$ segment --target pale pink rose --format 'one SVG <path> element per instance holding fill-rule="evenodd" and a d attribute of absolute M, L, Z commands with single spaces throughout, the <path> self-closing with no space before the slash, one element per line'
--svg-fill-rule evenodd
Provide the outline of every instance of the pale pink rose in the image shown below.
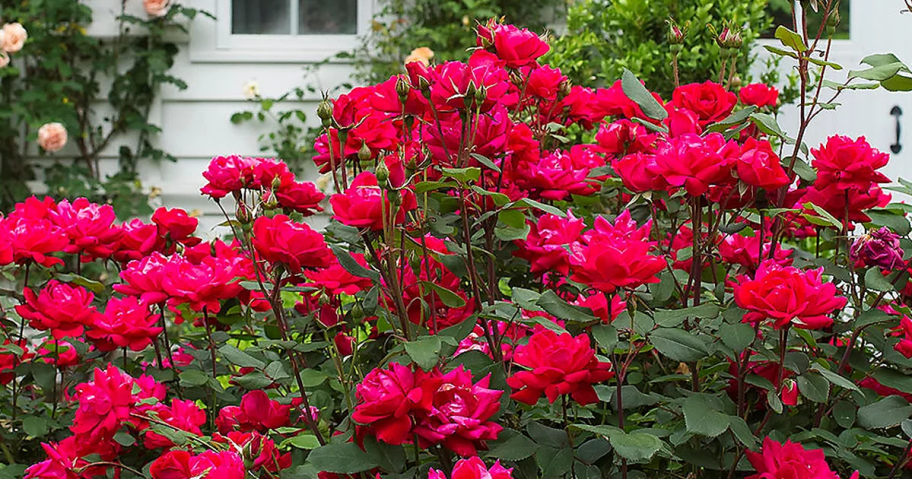
<path fill-rule="evenodd" d="M 3 26 L 3 34 L 0 38 L 0 50 L 9 53 L 15 53 L 19 51 L 23 48 L 24 44 L 28 37 L 26 29 L 20 23 L 8 23 Z"/>
<path fill-rule="evenodd" d="M 146 12 L 150 17 L 156 18 L 161 17 L 166 15 L 171 5 L 171 0 L 143 0 L 143 5 Z"/>
<path fill-rule="evenodd" d="M 56 152 L 63 148 L 67 142 L 67 131 L 63 125 L 59 123 L 49 123 L 42 126 L 38 132 L 38 145 L 47 152 Z"/>
<path fill-rule="evenodd" d="M 10 59 L 9 55 L 2 51 L 0 51 L 0 68 L 4 68 L 5 67 L 10 63 Z"/>

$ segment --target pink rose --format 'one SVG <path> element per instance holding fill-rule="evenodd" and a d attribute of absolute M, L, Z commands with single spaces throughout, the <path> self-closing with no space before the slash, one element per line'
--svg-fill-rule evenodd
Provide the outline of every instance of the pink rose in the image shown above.
<path fill-rule="evenodd" d="M 23 47 L 28 37 L 26 29 L 20 23 L 8 23 L 3 26 L 2 32 L 4 33 L 0 37 L 0 49 L 7 53 L 15 53 L 20 51 Z"/>
<path fill-rule="evenodd" d="M 157 18 L 165 16 L 169 11 L 171 4 L 171 0 L 143 0 L 143 7 L 148 15 L 153 18 Z"/>
<path fill-rule="evenodd" d="M 66 128 L 62 124 L 54 122 L 56 123 L 48 123 L 39 128 L 37 143 L 43 149 L 48 152 L 55 152 L 60 150 L 66 145 L 68 137 Z"/>
<path fill-rule="evenodd" d="M 3 68 L 9 65 L 10 59 L 9 55 L 6 53 L 2 51 L 0 51 L 0 68 Z M 2 31 L 0 31 L 0 43 L 2 43 Z"/>

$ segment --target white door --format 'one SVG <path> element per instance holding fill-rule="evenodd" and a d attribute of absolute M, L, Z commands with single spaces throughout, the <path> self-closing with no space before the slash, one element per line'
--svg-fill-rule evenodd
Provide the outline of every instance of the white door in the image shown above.
<path fill-rule="evenodd" d="M 842 104 L 837 109 L 823 112 L 815 118 L 806 135 L 806 142 L 812 149 L 832 135 L 840 134 L 852 137 L 864 136 L 872 146 L 882 151 L 891 153 L 892 157 L 885 173 L 894 180 L 899 176 L 912 181 L 912 92 L 893 92 L 878 90 L 846 90 L 834 102 Z M 850 70 L 861 70 L 869 67 L 859 62 L 868 55 L 880 53 L 893 53 L 906 64 L 912 66 L 912 13 L 902 11 L 908 9 L 904 0 L 850 0 L 849 40 L 834 40 L 830 60 L 843 66 L 841 71 L 827 70 L 827 79 L 844 82 Z M 797 132 L 798 113 L 794 105 L 783 109 L 779 122 L 792 136 Z M 794 66 L 794 60 L 786 58 L 782 62 L 783 71 Z M 824 88 L 821 98 L 828 100 L 834 91 Z M 768 55 L 761 47 L 759 55 Z M 897 138 L 897 124 L 901 132 Z"/>

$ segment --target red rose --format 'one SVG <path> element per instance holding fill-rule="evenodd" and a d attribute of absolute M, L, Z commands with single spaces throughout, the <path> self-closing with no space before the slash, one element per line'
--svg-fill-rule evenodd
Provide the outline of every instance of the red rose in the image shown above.
<path fill-rule="evenodd" d="M 601 151 L 611 156 L 622 156 L 639 152 L 646 152 L 652 149 L 657 137 L 654 133 L 650 135 L 644 126 L 627 120 L 619 120 L 608 124 L 603 124 L 596 134 L 595 139 Z"/>
<path fill-rule="evenodd" d="M 487 112 L 497 103 L 515 103 L 515 93 L 510 93 L 511 85 L 507 71 L 500 66 L 497 58 L 489 52 L 479 50 L 472 54 L 467 64 L 459 62 L 448 62 L 438 66 L 436 70 L 437 81 L 432 84 L 430 90 L 430 100 L 439 111 L 464 110 L 478 108 L 481 113 Z M 484 97 L 480 104 L 473 90 L 483 89 L 485 93 Z M 472 97 L 467 96 L 472 92 Z"/>
<path fill-rule="evenodd" d="M 558 95 L 562 82 L 566 81 L 567 77 L 563 75 L 559 69 L 552 68 L 547 66 L 532 69 L 526 82 L 525 87 L 525 94 L 539 99 L 553 101 L 557 100 Z"/>
<path fill-rule="evenodd" d="M 200 243 L 201 239 L 190 237 L 195 232 L 198 225 L 198 219 L 189 216 L 185 210 L 179 208 L 169 209 L 161 207 L 154 212 L 151 218 L 153 223 L 157 225 L 161 236 L 166 237 L 172 241 L 182 243 L 188 246 L 193 246 Z"/>
<path fill-rule="evenodd" d="M 268 261 L 285 265 L 292 274 L 301 274 L 305 268 L 325 268 L 331 266 L 334 258 L 332 252 L 326 244 L 322 234 L 315 231 L 308 225 L 291 221 L 289 217 L 284 215 L 278 215 L 272 218 L 260 217 L 253 224 L 253 243 L 258 254 Z"/>
<path fill-rule="evenodd" d="M 666 267 L 666 259 L 649 254 L 655 247 L 655 242 L 646 241 L 651 227 L 651 222 L 638 229 L 630 217 L 629 210 L 625 210 L 616 220 L 614 225 L 597 219 L 596 229 L 586 236 L 586 244 L 574 247 L 571 251 L 572 280 L 609 294 L 613 293 L 620 288 L 634 288 L 645 283 L 655 283 L 659 281 L 654 275 Z M 603 223 L 600 232 L 598 223 Z"/>
<path fill-rule="evenodd" d="M 69 238 L 70 245 L 65 248 L 65 252 L 73 254 L 81 254 L 83 263 L 96 258 L 107 258 L 112 254 L 122 233 L 121 229 L 113 226 L 116 216 L 112 205 L 100 205 L 90 202 L 84 198 L 78 198 L 71 203 L 65 199 L 58 203 L 56 210 L 50 212 L 49 216 L 52 222 L 64 230 Z"/>
<path fill-rule="evenodd" d="M 749 185 L 765 189 L 769 191 L 777 189 L 789 184 L 790 180 L 780 163 L 779 157 L 773 151 L 768 141 L 759 141 L 753 138 L 748 138 L 741 148 L 741 152 L 737 164 L 737 172 L 740 179 Z"/>
<path fill-rule="evenodd" d="M 113 298 L 108 302 L 104 314 L 98 315 L 87 333 L 88 337 L 99 340 L 98 346 L 101 351 L 110 351 L 118 347 L 127 347 L 134 351 L 140 351 L 149 346 L 162 331 L 162 327 L 155 327 L 160 315 L 150 313 L 148 304 L 140 303 L 134 295 L 123 298 Z"/>
<path fill-rule="evenodd" d="M 82 335 L 85 327 L 91 327 L 96 321 L 98 314 L 92 303 L 94 299 L 94 294 L 79 286 L 74 286 L 51 279 L 37 295 L 29 288 L 24 289 L 25 304 L 16 306 L 17 313 L 29 322 L 30 326 L 39 330 L 50 330 L 53 336 L 58 339 L 62 339 L 66 337 L 78 337 Z"/>
<path fill-rule="evenodd" d="M 656 149 L 655 165 L 649 172 L 662 176 L 672 187 L 683 187 L 691 196 L 700 196 L 706 193 L 710 186 L 726 185 L 733 182 L 732 170 L 736 163 L 738 147 L 734 141 L 726 141 L 720 133 L 711 133 L 704 137 L 688 134 L 682 135 L 659 144 Z"/>
<path fill-rule="evenodd" d="M 717 122 L 729 116 L 737 102 L 737 98 L 735 94 L 726 90 L 720 85 L 710 81 L 700 84 L 696 83 L 679 86 L 673 93 L 672 102 L 676 108 L 681 108 L 689 110 L 697 114 L 701 127 Z"/>
<path fill-rule="evenodd" d="M 313 183 L 309 182 L 292 182 L 286 186 L 284 185 L 275 192 L 276 198 L 281 206 L 287 209 L 299 212 L 305 216 L 310 216 L 324 209 L 318 204 L 325 199 L 325 194 L 319 191 Z"/>
<path fill-rule="evenodd" d="M 656 169 L 656 156 L 653 154 L 647 154 L 642 152 L 638 152 L 633 154 L 627 155 L 620 159 L 615 161 L 612 165 L 616 174 L 621 178 L 626 188 L 633 192 L 638 193 L 649 191 L 662 191 L 670 187 L 662 176 L 654 174 L 650 172 Z"/>
<path fill-rule="evenodd" d="M 519 248 L 513 255 L 530 261 L 531 273 L 546 273 L 553 271 L 563 275 L 568 274 L 570 266 L 568 246 L 578 241 L 580 235 L 585 228 L 585 220 L 576 218 L 569 211 L 567 217 L 563 218 L 552 214 L 546 214 L 537 219 L 534 223 L 530 222 L 530 231 L 526 239 L 514 241 Z"/>
<path fill-rule="evenodd" d="M 201 174 L 209 182 L 201 189 L 202 193 L 216 199 L 220 199 L 231 193 L 238 192 L 243 188 L 252 183 L 254 163 L 250 158 L 245 158 L 235 155 L 226 157 L 220 156 L 212 159 L 207 170 Z"/>
<path fill-rule="evenodd" d="M 373 369 L 356 387 L 356 397 L 358 402 L 352 415 L 354 421 L 365 426 L 380 440 L 389 444 L 398 445 L 410 441 L 413 424 L 412 413 L 417 410 L 430 410 L 434 392 L 438 389 L 439 381 L 432 374 L 419 370 L 414 372 L 410 367 L 392 362 L 387 369 Z"/>
<path fill-rule="evenodd" d="M 526 29 L 520 29 L 512 25 L 497 25 L 493 30 L 493 41 L 494 49 L 498 57 L 506 62 L 507 67 L 518 68 L 535 64 L 537 59 L 549 51 L 551 47 L 536 34 Z"/>
<path fill-rule="evenodd" d="M 592 385 L 608 380 L 614 376 L 610 363 L 599 362 L 591 346 L 587 335 L 573 336 L 568 333 L 559 334 L 547 329 L 541 329 L 531 336 L 528 343 L 517 347 L 513 357 L 514 363 L 531 369 L 529 371 L 519 371 L 507 379 L 507 383 L 514 391 L 510 397 L 525 404 L 534 405 L 543 393 L 552 404 L 562 395 L 568 394 L 581 405 L 596 403 L 598 398 Z"/>
<path fill-rule="evenodd" d="M 773 327 L 780 330 L 794 324 L 801 329 L 818 329 L 830 326 L 834 320 L 828 314 L 847 305 L 847 298 L 838 295 L 835 285 L 823 282 L 821 278 L 823 268 L 805 271 L 792 267 L 784 267 L 769 260 L 763 262 L 752 279 L 742 275 L 734 288 L 734 296 L 737 305 L 749 311 L 745 316 L 745 321 L 754 322 L 770 319 L 774 321 Z"/>
<path fill-rule="evenodd" d="M 69 246 L 69 240 L 64 230 L 45 219 L 22 217 L 15 217 L 11 216 L 0 220 L 0 225 L 6 232 L 6 236 L 12 256 L 11 260 L 21 264 L 32 261 L 47 268 L 63 263 L 62 259 L 50 255 L 54 253 L 62 252 Z"/>
<path fill-rule="evenodd" d="M 777 105 L 779 93 L 776 88 L 762 83 L 754 83 L 742 87 L 739 92 L 739 98 L 744 105 L 754 106 L 758 108 L 769 107 L 774 107 Z"/>
<path fill-rule="evenodd" d="M 192 475 L 190 468 L 189 462 L 192 456 L 189 452 L 182 450 L 172 450 L 161 456 L 152 463 L 150 467 L 150 472 L 152 479 L 190 479 Z"/>
<path fill-rule="evenodd" d="M 119 262 L 124 263 L 145 258 L 154 252 L 163 250 L 165 246 L 165 242 L 163 237 L 159 235 L 158 226 L 154 224 L 147 224 L 139 219 L 133 219 L 122 224 L 121 229 L 123 233 L 117 245 L 113 255 L 114 259 Z"/>
<path fill-rule="evenodd" d="M 821 189 L 834 185 L 841 189 L 854 187 L 862 190 L 866 190 L 876 183 L 889 183 L 890 179 L 877 170 L 886 166 L 890 158 L 888 154 L 879 151 L 871 147 L 864 137 L 853 140 L 844 136 L 832 136 L 827 139 L 827 143 L 816 149 L 811 149 L 814 159 L 811 164 L 819 172 L 814 186 Z M 841 218 L 843 214 L 839 214 L 836 218 Z"/>
<path fill-rule="evenodd" d="M 388 192 L 381 193 L 376 177 L 372 172 L 362 172 L 353 181 L 347 190 L 343 193 L 333 195 L 329 200 L 334 214 L 333 218 L 346 225 L 358 228 L 367 228 L 377 231 L 383 230 L 383 222 L 384 214 L 389 222 L 393 211 Z M 398 207 L 394 220 L 395 225 L 405 221 L 407 212 L 417 207 L 417 201 L 413 192 L 407 189 L 400 192 L 402 201 Z"/>
<path fill-rule="evenodd" d="M 820 449 L 807 450 L 801 444 L 792 442 L 788 440 L 783 444 L 766 437 L 760 452 L 746 451 L 747 457 L 757 473 L 748 477 L 747 479 L 776 479 L 780 478 L 797 479 L 839 479 L 838 474 L 831 470 L 825 459 L 824 451 Z M 852 477 L 858 478 L 858 471 Z"/>
<path fill-rule="evenodd" d="M 413 430 L 419 439 L 419 446 L 426 448 L 438 444 L 462 456 L 473 456 L 477 454 L 477 447 L 483 446 L 487 440 L 496 440 L 503 427 L 489 419 L 500 410 L 500 401 L 503 391 L 489 389 L 490 374 L 474 384 L 471 372 L 460 367 L 440 377 L 439 387 L 434 391 L 430 409 L 417 413 L 417 424 Z"/>

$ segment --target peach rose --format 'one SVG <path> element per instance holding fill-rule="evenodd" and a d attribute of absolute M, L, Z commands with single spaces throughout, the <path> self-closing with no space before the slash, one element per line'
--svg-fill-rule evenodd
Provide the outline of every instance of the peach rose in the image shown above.
<path fill-rule="evenodd" d="M 150 17 L 156 18 L 161 17 L 166 15 L 171 5 L 171 0 L 143 0 L 143 5 L 146 12 Z"/>
<path fill-rule="evenodd" d="M 55 152 L 60 150 L 66 145 L 68 137 L 66 128 L 61 123 L 48 123 L 39 128 L 37 143 L 43 149 L 48 152 Z"/>
<path fill-rule="evenodd" d="M 3 34 L 0 38 L 0 49 L 8 53 L 15 53 L 21 50 L 28 37 L 26 29 L 20 23 L 8 23 L 3 26 Z"/>
<path fill-rule="evenodd" d="M 4 68 L 5 67 L 10 63 L 10 59 L 9 55 L 1 50 L 0 51 L 0 68 Z"/>
<path fill-rule="evenodd" d="M 426 47 L 420 47 L 413 50 L 405 59 L 404 64 L 415 62 L 420 62 L 426 66 L 430 66 L 430 61 L 434 56 L 434 52 L 430 48 Z"/>

